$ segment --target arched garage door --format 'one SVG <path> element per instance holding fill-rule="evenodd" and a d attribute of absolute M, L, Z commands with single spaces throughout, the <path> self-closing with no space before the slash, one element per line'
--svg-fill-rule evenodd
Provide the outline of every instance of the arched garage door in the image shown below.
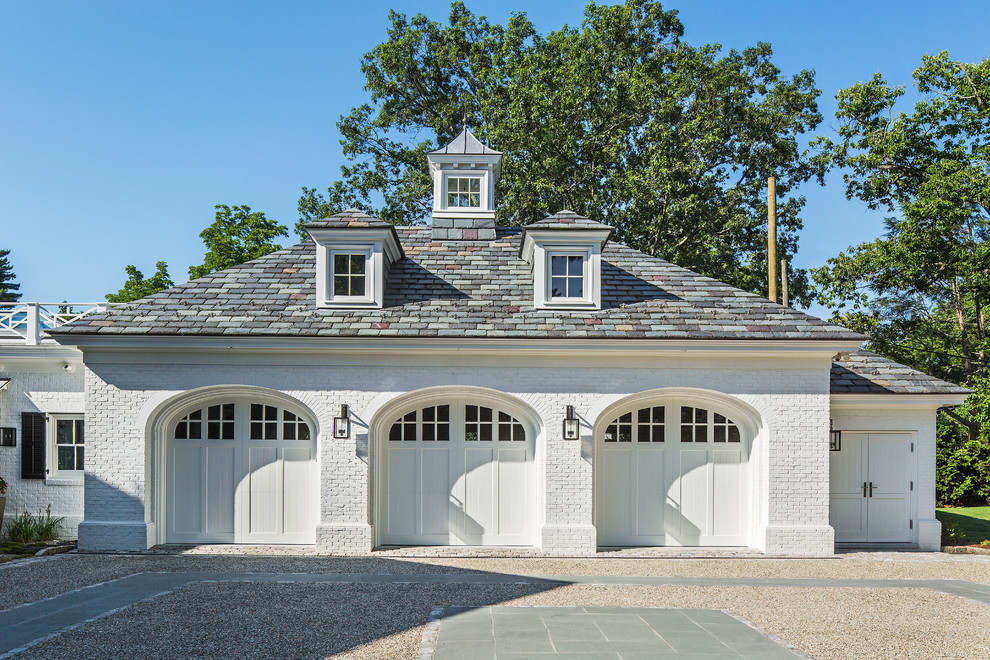
<path fill-rule="evenodd" d="M 515 415 L 496 404 L 465 398 L 447 398 L 427 405 L 420 405 L 397 416 L 379 441 L 381 453 L 380 502 L 381 544 L 388 545 L 533 545 L 536 510 L 534 480 L 534 431 Z"/>
<path fill-rule="evenodd" d="M 750 439 L 729 415 L 706 404 L 690 400 L 665 400 L 636 406 L 614 415 L 598 438 L 598 452 L 596 524 L 599 546 L 679 545 L 684 546 L 746 546 L 748 531 L 748 464 Z"/>
<path fill-rule="evenodd" d="M 316 439 L 311 426 L 298 411 L 276 402 L 232 397 L 187 409 L 170 425 L 166 442 L 166 541 L 177 543 L 315 543 L 315 529 L 318 513 Z"/>

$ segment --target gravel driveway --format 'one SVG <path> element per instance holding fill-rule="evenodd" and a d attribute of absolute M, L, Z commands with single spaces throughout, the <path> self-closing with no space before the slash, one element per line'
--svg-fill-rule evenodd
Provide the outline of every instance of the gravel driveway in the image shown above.
<path fill-rule="evenodd" d="M 990 605 L 907 584 L 894 588 L 706 586 L 660 586 L 617 584 L 422 584 L 302 583 L 288 578 L 289 583 L 197 582 L 84 624 L 17 654 L 17 658 L 154 657 L 335 657 L 418 658 L 423 629 L 434 607 L 452 605 L 674 607 L 723 609 L 738 615 L 816 658 L 990 658 Z M 5 606 L 31 602 L 134 573 L 163 572 L 322 574 L 326 573 L 571 575 L 911 579 L 965 580 L 990 585 L 990 557 L 911 553 L 858 553 L 831 559 L 786 560 L 768 559 L 443 559 L 385 558 L 122 556 L 68 555 L 0 567 L 0 588 Z"/>

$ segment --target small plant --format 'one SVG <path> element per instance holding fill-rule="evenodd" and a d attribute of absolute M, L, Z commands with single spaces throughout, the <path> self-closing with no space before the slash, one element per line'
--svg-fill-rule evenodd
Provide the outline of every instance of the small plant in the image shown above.
<path fill-rule="evenodd" d="M 0 478 L 0 496 L 4 496 L 7 492 L 8 486 L 7 482 L 1 477 Z"/>
<path fill-rule="evenodd" d="M 942 520 L 941 541 L 943 546 L 959 545 L 963 543 L 964 535 L 962 528 L 957 523 L 946 520 Z"/>
<path fill-rule="evenodd" d="M 50 541 L 56 539 L 59 526 L 65 517 L 51 517 L 50 504 L 42 515 L 40 511 L 37 517 L 27 512 L 23 512 L 7 525 L 8 537 L 10 541 L 26 543 Z"/>

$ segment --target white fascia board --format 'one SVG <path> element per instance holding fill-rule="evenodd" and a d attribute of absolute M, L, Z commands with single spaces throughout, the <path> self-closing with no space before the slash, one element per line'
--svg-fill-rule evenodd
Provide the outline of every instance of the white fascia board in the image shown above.
<path fill-rule="evenodd" d="M 343 337 L 313 338 L 287 337 L 200 336 L 66 335 L 59 338 L 67 345 L 73 345 L 86 352 L 108 352 L 152 349 L 189 351 L 234 350 L 272 352 L 366 353 L 371 354 L 414 352 L 442 355 L 454 352 L 464 354 L 489 354 L 496 353 L 533 355 L 550 354 L 612 355 L 625 353 L 646 356 L 682 355 L 751 357 L 755 354 L 831 359 L 838 353 L 856 350 L 861 343 L 857 340 L 637 340 L 453 338 Z"/>
<path fill-rule="evenodd" d="M 402 258 L 403 252 L 395 237 L 395 230 L 391 227 L 328 227 L 326 228 L 313 228 L 307 230 L 315 242 L 320 246 L 331 247 L 337 244 L 381 243 L 386 255 L 392 263 Z"/>
<path fill-rule="evenodd" d="M 568 247 L 577 247 L 598 244 L 599 249 L 603 248 L 612 231 L 595 229 L 579 228 L 572 229 L 528 229 L 524 231 L 524 237 L 520 252 L 521 258 L 532 264 L 535 245 L 538 243 L 547 247 L 555 246 Z"/>
<path fill-rule="evenodd" d="M 839 409 L 889 407 L 903 407 L 907 406 L 933 408 L 961 405 L 969 396 L 965 394 L 910 393 L 837 393 L 830 396 L 831 407 Z"/>
<path fill-rule="evenodd" d="M 0 364 L 12 364 L 18 361 L 57 360 L 72 360 L 79 361 L 82 357 L 81 352 L 72 345 L 67 344 L 31 345 L 22 344 L 6 346 L 0 342 Z"/>

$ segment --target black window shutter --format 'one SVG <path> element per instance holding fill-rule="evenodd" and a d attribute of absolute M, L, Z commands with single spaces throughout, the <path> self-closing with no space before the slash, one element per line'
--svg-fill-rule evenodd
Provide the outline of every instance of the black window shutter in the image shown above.
<path fill-rule="evenodd" d="M 44 413 L 22 412 L 22 479 L 44 479 L 46 471 L 46 422 Z"/>

